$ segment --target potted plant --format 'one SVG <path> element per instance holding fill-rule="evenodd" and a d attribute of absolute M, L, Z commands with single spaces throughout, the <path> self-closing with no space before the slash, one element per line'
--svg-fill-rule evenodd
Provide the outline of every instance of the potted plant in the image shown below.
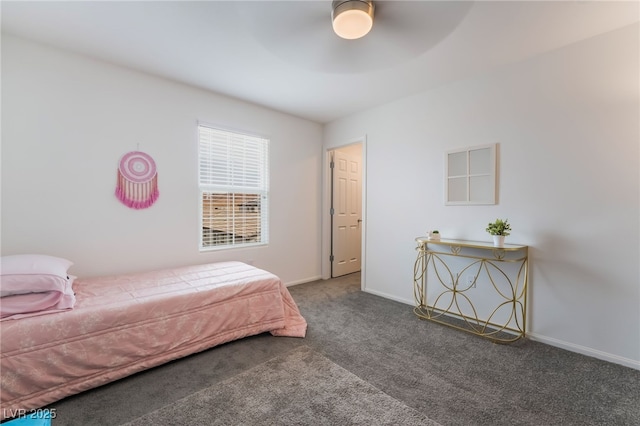
<path fill-rule="evenodd" d="M 428 234 L 428 239 L 431 240 L 440 240 L 440 234 L 438 230 L 433 230 L 435 231 L 429 231 Z"/>
<path fill-rule="evenodd" d="M 486 230 L 493 238 L 494 246 L 499 247 L 504 247 L 504 238 L 510 234 L 511 228 L 510 224 L 508 223 L 508 219 L 496 219 L 496 221 L 488 224 Z"/>

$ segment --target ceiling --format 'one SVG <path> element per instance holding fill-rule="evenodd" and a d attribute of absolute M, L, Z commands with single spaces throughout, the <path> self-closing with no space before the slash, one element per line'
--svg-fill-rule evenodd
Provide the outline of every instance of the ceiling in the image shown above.
<path fill-rule="evenodd" d="M 251 102 L 321 123 L 329 122 L 365 109 L 518 61 L 638 22 L 640 18 L 638 1 L 487 1 L 376 1 L 374 28 L 366 37 L 358 40 L 342 40 L 331 29 L 331 1 L 94 1 L 3 1 L 1 5 L 2 32 L 44 43 Z"/>

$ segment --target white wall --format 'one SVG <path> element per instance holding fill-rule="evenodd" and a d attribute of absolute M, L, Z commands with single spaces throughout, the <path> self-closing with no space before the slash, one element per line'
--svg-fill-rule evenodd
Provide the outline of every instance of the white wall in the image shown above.
<path fill-rule="evenodd" d="M 510 242 L 530 245 L 530 333 L 534 339 L 640 369 L 640 233 L 639 131 L 638 42 L 639 26 L 635 24 L 483 75 L 390 103 L 331 123 L 325 127 L 325 150 L 361 135 L 367 134 L 366 255 L 366 291 L 413 304 L 412 288 L 415 239 L 430 229 L 439 229 L 443 237 L 490 241 L 485 225 L 496 218 L 508 218 L 513 228 Z M 494 206 L 445 206 L 443 202 L 443 170 L 445 150 L 490 143 L 499 143 L 499 203 Z"/>
<path fill-rule="evenodd" d="M 80 276 L 113 274 L 232 259 L 252 262 L 279 275 L 285 283 L 303 282 L 320 277 L 322 125 L 169 81 L 3 35 L 2 50 L 2 254 L 43 253 L 64 257 L 76 262 L 71 272 Z M 197 120 L 270 137 L 271 181 L 270 244 L 266 247 L 200 253 L 198 249 L 197 126 Z M 160 198 L 150 209 L 136 211 L 125 207 L 114 196 L 118 161 L 124 153 L 139 148 L 154 158 L 158 168 Z"/>

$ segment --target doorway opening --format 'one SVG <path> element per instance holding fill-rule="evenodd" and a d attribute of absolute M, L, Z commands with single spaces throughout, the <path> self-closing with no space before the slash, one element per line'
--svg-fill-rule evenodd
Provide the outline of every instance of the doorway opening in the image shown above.
<path fill-rule="evenodd" d="M 363 266 L 364 240 L 364 178 L 363 141 L 330 150 L 327 154 L 327 191 L 326 198 L 328 209 L 328 223 L 329 227 L 328 240 L 329 252 L 327 257 L 328 263 L 328 278 L 339 277 L 361 271 Z"/>

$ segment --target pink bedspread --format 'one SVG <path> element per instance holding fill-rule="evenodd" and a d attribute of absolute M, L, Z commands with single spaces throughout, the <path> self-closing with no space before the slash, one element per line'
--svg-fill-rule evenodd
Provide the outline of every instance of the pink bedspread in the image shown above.
<path fill-rule="evenodd" d="M 147 273 L 75 280 L 76 300 L 74 309 L 58 313 L 0 322 L 1 374 L 1 404 L 3 417 L 13 410 L 39 408 L 70 395 L 89 389 L 151 367 L 236 339 L 269 331 L 274 336 L 305 337 L 307 325 L 290 294 L 278 277 L 270 273 L 239 262 L 223 262 Z"/>

